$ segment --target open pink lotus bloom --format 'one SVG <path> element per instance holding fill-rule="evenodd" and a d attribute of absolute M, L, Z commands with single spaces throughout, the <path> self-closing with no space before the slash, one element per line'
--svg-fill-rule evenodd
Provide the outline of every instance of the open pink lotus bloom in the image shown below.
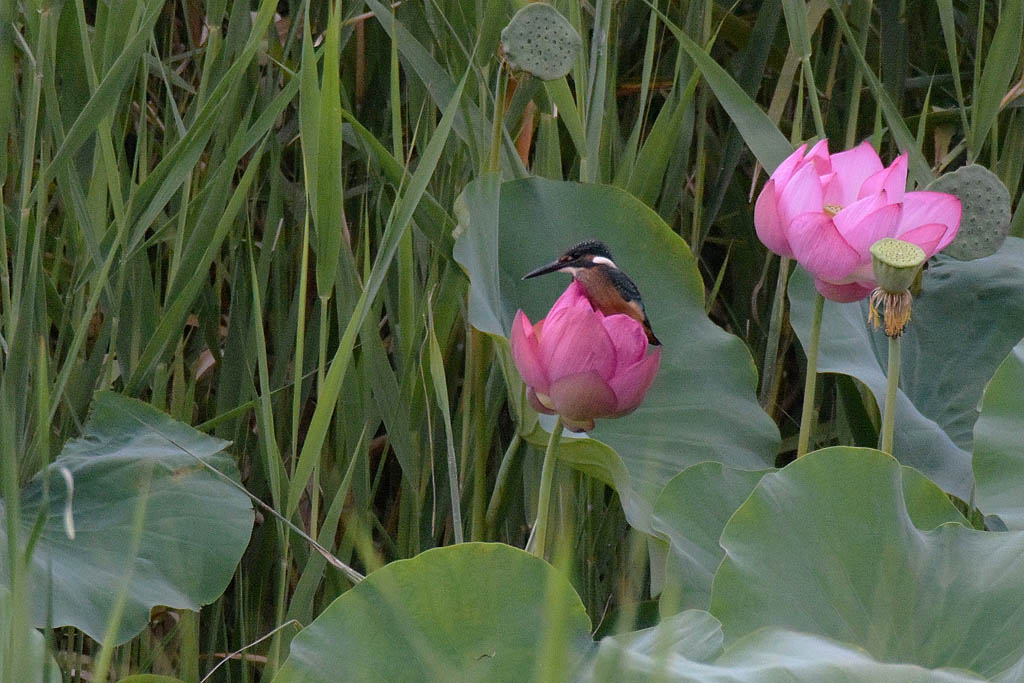
<path fill-rule="evenodd" d="M 795 258 L 814 277 L 817 289 L 827 298 L 838 301 L 853 301 L 868 296 L 875 286 L 871 267 L 870 246 L 882 237 L 893 237 L 919 245 L 929 258 L 952 242 L 959 228 L 961 213 L 960 201 L 953 195 L 927 191 L 905 192 L 909 156 L 904 152 L 887 168 L 867 141 L 848 151 L 829 155 L 826 140 L 821 140 L 805 154 L 806 145 L 802 145 L 776 169 L 756 201 L 754 221 L 758 237 L 774 253 Z"/>
<path fill-rule="evenodd" d="M 546 318 L 532 325 L 522 310 L 518 311 L 513 323 L 510 341 L 514 361 L 528 387 L 528 399 L 538 412 L 561 415 L 565 426 L 572 431 L 586 431 L 594 428 L 594 418 L 620 417 L 636 409 L 653 381 L 660 364 L 660 348 L 647 356 L 648 339 L 640 322 L 622 314 L 607 316 L 593 308 L 582 286 L 574 280 L 552 307 Z"/>

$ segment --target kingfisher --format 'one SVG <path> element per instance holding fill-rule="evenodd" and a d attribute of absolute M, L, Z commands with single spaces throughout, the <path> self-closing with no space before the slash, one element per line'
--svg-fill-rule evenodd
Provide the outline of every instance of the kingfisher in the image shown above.
<path fill-rule="evenodd" d="M 587 240 L 574 245 L 554 261 L 526 274 L 522 280 L 553 272 L 567 272 L 582 285 L 591 304 L 604 315 L 624 314 L 636 320 L 642 324 L 650 344 L 655 345 L 661 344 L 652 331 L 639 290 L 631 278 L 617 267 L 607 246 L 598 240 Z"/>

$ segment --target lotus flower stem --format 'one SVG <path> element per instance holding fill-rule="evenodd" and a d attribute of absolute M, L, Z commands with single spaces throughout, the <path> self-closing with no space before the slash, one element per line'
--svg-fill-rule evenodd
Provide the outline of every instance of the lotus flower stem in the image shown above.
<path fill-rule="evenodd" d="M 777 282 L 772 306 L 763 367 L 760 400 L 763 409 L 771 415 L 776 397 L 776 376 L 778 364 L 778 352 L 785 307 L 785 297 L 791 258 L 784 256 L 780 258 Z"/>
<path fill-rule="evenodd" d="M 818 351 L 824 301 L 824 297 L 819 293 L 816 297 L 811 329 L 811 335 L 807 355 L 807 367 L 798 443 L 797 458 L 801 457 L 807 453 L 813 423 L 816 415 L 814 410 Z"/>
<path fill-rule="evenodd" d="M 893 456 L 895 415 L 896 401 L 900 371 L 901 352 L 900 335 L 889 336 L 887 382 L 887 388 L 883 419 L 881 442 L 881 451 Z"/>
<path fill-rule="evenodd" d="M 531 552 L 537 556 L 543 559 L 544 555 L 548 517 L 548 510 L 556 463 L 556 447 L 563 431 L 562 418 L 558 415 L 546 449 L 542 467 L 540 487 L 537 508 L 537 518 L 533 531 Z"/>

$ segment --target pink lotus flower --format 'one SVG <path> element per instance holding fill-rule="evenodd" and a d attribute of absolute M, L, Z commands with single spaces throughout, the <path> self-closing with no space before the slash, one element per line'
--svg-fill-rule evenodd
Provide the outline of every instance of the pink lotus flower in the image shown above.
<path fill-rule="evenodd" d="M 660 364 L 660 349 L 647 356 L 648 340 L 641 323 L 623 314 L 606 316 L 593 308 L 581 285 L 574 280 L 552 307 L 546 318 L 532 325 L 522 310 L 518 311 L 513 323 L 510 342 L 514 361 L 528 387 L 528 399 L 538 412 L 561 415 L 565 426 L 572 431 L 586 431 L 594 428 L 594 418 L 619 417 L 636 410 L 653 380 Z"/>
<path fill-rule="evenodd" d="M 959 228 L 961 209 L 959 200 L 951 194 L 924 191 L 905 192 L 909 155 L 902 154 L 886 168 L 867 140 L 852 150 L 830 155 L 825 140 L 821 140 L 805 155 L 806 145 L 802 145 L 776 169 L 758 197 L 755 207 L 754 223 L 759 238 L 772 252 L 794 258 L 814 277 L 817 290 L 827 298 L 838 301 L 854 301 L 868 296 L 875 286 L 871 265 L 870 246 L 882 237 L 894 237 L 920 246 L 929 258 L 953 241 Z"/>

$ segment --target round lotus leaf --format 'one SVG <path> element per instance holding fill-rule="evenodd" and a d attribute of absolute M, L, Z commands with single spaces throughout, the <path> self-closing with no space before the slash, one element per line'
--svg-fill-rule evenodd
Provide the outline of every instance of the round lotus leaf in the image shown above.
<path fill-rule="evenodd" d="M 530 3 L 518 11 L 501 33 L 501 41 L 506 60 L 513 69 L 527 72 L 543 80 L 550 80 L 563 77 L 569 72 L 582 45 L 581 37 L 568 21 L 552 6 L 542 3 Z"/>
<path fill-rule="evenodd" d="M 428 550 L 413 558 L 389 563 L 340 596 L 291 641 L 289 658 L 274 678 L 274 683 L 332 683 L 341 681 L 413 683 L 540 680 L 533 672 L 543 657 L 561 659 L 566 667 L 576 666 L 593 648 L 590 618 L 567 577 L 546 562 L 519 549 L 502 544 L 473 542 Z M 542 680 L 568 680 L 556 675 Z"/>
<path fill-rule="evenodd" d="M 963 214 L 957 237 L 943 252 L 960 260 L 971 260 L 991 255 L 1001 247 L 1009 232 L 1011 216 L 1010 198 L 1007 188 L 995 174 L 983 166 L 972 164 L 940 177 L 927 186 L 926 190 L 953 194 L 961 200 Z"/>

